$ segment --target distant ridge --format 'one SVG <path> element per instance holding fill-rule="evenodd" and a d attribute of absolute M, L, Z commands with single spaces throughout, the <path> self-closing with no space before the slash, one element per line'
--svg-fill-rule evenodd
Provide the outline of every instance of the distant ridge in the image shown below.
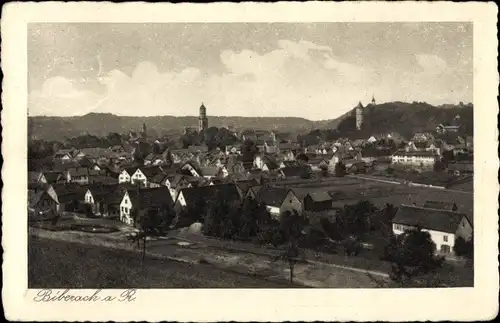
<path fill-rule="evenodd" d="M 198 116 L 159 116 L 141 117 L 119 116 L 108 113 L 90 113 L 82 116 L 64 117 L 40 116 L 29 117 L 32 124 L 33 135 L 38 139 L 51 140 L 59 140 L 84 134 L 90 134 L 98 136 L 107 136 L 110 132 L 125 133 L 132 131 L 139 131 L 143 123 L 159 135 L 179 132 L 188 127 L 197 127 Z M 403 102 L 391 102 L 374 105 L 368 105 L 365 109 L 365 127 L 362 134 L 390 132 L 395 131 L 402 134 L 434 128 L 440 123 L 450 122 L 458 113 L 460 116 L 465 128 L 472 133 L 473 125 L 473 107 L 469 105 L 447 105 L 436 107 L 426 103 L 420 102 L 407 103 Z M 224 126 L 232 127 L 236 130 L 252 129 L 286 131 L 286 132 L 305 133 L 313 129 L 336 129 L 343 133 L 351 133 L 354 127 L 354 115 L 352 110 L 334 119 L 329 120 L 313 121 L 304 118 L 292 117 L 250 117 L 228 116 L 208 116 L 210 126 L 220 127 Z"/>

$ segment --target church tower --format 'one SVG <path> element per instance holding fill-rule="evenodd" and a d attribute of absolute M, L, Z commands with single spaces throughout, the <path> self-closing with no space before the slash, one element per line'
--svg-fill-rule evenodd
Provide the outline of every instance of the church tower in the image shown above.
<path fill-rule="evenodd" d="M 376 101 L 373 93 L 372 98 L 371 104 L 373 105 L 376 105 Z"/>
<path fill-rule="evenodd" d="M 206 108 L 203 103 L 201 104 L 199 111 L 199 120 L 198 124 L 199 132 L 208 128 L 208 119 L 206 113 Z"/>
<path fill-rule="evenodd" d="M 361 102 L 359 102 L 355 109 L 356 119 L 356 130 L 360 131 L 361 129 L 362 131 L 363 123 L 363 118 L 364 108 Z"/>

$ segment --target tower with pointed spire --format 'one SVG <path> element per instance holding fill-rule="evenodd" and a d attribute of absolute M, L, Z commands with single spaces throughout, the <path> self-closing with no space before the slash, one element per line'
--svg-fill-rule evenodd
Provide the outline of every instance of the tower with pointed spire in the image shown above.
<path fill-rule="evenodd" d="M 199 132 L 208 128 L 208 119 L 206 113 L 206 108 L 202 101 L 202 103 L 199 110 L 199 117 L 198 126 Z"/>
<path fill-rule="evenodd" d="M 362 131 L 363 123 L 363 118 L 364 108 L 361 102 L 359 102 L 355 109 L 356 123 L 356 130 L 360 131 L 361 129 Z"/>
<path fill-rule="evenodd" d="M 371 103 L 372 105 L 376 105 L 376 101 L 374 95 L 375 94 L 372 94 L 372 98 Z"/>

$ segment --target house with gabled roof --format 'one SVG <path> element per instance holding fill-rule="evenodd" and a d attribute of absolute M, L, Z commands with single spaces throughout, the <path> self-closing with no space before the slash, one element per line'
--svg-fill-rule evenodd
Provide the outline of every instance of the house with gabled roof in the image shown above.
<path fill-rule="evenodd" d="M 308 192 L 304 198 L 304 210 L 309 211 L 318 212 L 320 211 L 331 210 L 333 205 L 333 200 L 332 196 L 325 191 L 316 191 Z"/>
<path fill-rule="evenodd" d="M 75 167 L 73 168 L 69 168 L 65 173 L 67 182 L 77 183 L 81 185 L 84 185 L 89 183 L 89 171 L 87 168 L 81 167 Z"/>
<path fill-rule="evenodd" d="M 260 169 L 264 171 L 270 171 L 279 168 L 279 166 L 274 157 L 274 156 L 262 154 L 261 155 L 257 155 L 254 157 L 254 161 L 253 166 L 258 169 Z"/>
<path fill-rule="evenodd" d="M 165 183 L 164 185 L 169 188 L 170 193 L 173 200 L 176 201 L 179 191 L 184 188 L 188 188 L 193 187 L 193 184 L 189 181 L 189 177 L 185 175 L 179 174 L 173 174 L 175 175 L 170 175 L 165 179 Z M 198 178 L 191 178 L 191 181 L 198 181 Z"/>
<path fill-rule="evenodd" d="M 255 179 L 251 179 L 249 180 L 239 180 L 233 181 L 236 185 L 241 197 L 244 198 L 251 187 L 254 187 L 258 185 L 259 184 Z"/>
<path fill-rule="evenodd" d="M 81 203 L 84 203 L 84 199 L 87 188 L 86 186 L 75 183 L 70 183 L 65 182 L 61 183 L 52 184 L 51 186 L 55 193 L 59 202 L 59 211 L 62 212 L 64 211 L 69 212 L 77 212 Z"/>
<path fill-rule="evenodd" d="M 40 172 L 29 171 L 28 174 L 28 184 L 44 184 L 48 183 L 48 181 L 46 177 L 45 178 L 44 173 Z"/>
<path fill-rule="evenodd" d="M 151 153 L 147 155 L 144 160 L 144 164 L 145 166 L 154 165 L 154 166 L 163 164 L 164 162 L 163 157 L 161 154 L 157 154 Z"/>
<path fill-rule="evenodd" d="M 182 210 L 195 210 L 200 214 L 190 214 L 193 221 L 202 220 L 204 216 L 204 210 L 200 210 L 199 208 L 205 208 L 208 204 L 213 203 L 218 199 L 224 199 L 227 203 L 241 201 L 241 197 L 235 183 L 194 187 L 181 189 L 177 197 L 174 208 L 178 213 Z"/>
<path fill-rule="evenodd" d="M 63 172 L 57 171 L 52 171 L 48 172 L 44 172 L 44 176 L 48 184 L 53 184 L 66 181 L 65 180 L 65 177 Z"/>
<path fill-rule="evenodd" d="M 392 222 L 393 233 L 399 235 L 409 230 L 420 229 L 429 233 L 436 247 L 436 253 L 445 254 L 454 254 L 455 240 L 460 237 L 467 241 L 471 239 L 473 234 L 473 226 L 466 215 L 463 213 L 440 209 L 417 207 L 418 206 L 401 205 L 398 210 Z"/>
<path fill-rule="evenodd" d="M 284 213 L 288 211 L 295 211 L 301 214 L 302 210 L 302 203 L 296 195 L 291 189 L 285 188 L 280 188 L 267 186 L 263 186 L 259 191 L 255 199 L 259 204 L 265 205 L 266 209 L 272 217 L 278 218 Z"/>
<path fill-rule="evenodd" d="M 131 176 L 140 168 L 136 166 L 135 167 L 131 167 L 123 169 L 121 171 L 119 174 L 118 178 L 118 182 L 121 183 L 130 183 L 131 179 Z"/>
<path fill-rule="evenodd" d="M 147 167 L 143 167 L 137 168 L 135 172 L 131 175 L 130 179 L 130 183 L 133 184 L 138 184 L 142 186 L 143 187 L 149 187 L 149 180 L 158 174 L 162 174 L 163 172 L 162 168 L 159 166 L 151 166 Z"/>
<path fill-rule="evenodd" d="M 74 157 L 75 157 L 75 153 L 77 153 L 77 150 L 73 148 L 69 149 L 61 149 L 57 151 L 54 155 L 53 159 L 61 162 L 64 163 L 68 162 L 73 161 Z"/>
<path fill-rule="evenodd" d="M 159 188 L 140 188 L 128 190 L 125 193 L 120 204 L 120 221 L 121 221 L 129 225 L 135 225 L 137 222 L 137 217 L 150 210 L 154 210 L 158 212 L 166 211 L 173 212 L 173 202 L 168 187 L 161 187 Z"/>
<path fill-rule="evenodd" d="M 293 179 L 308 178 L 312 173 L 312 168 L 308 165 L 296 165 L 294 166 L 286 167 L 279 169 L 279 178 L 282 179 Z"/>
<path fill-rule="evenodd" d="M 28 214 L 31 216 L 43 216 L 45 215 L 50 216 L 55 216 L 58 212 L 59 206 L 59 202 L 57 198 L 57 195 L 51 194 L 49 190 L 45 189 L 41 189 L 37 190 L 28 190 Z"/>
<path fill-rule="evenodd" d="M 121 198 L 123 194 L 118 184 L 114 184 L 112 185 L 92 185 L 88 187 L 84 197 L 85 203 L 90 206 L 93 214 L 97 216 L 101 216 L 105 217 L 112 216 L 119 216 L 119 211 L 118 206 L 120 202 L 120 199 L 116 200 L 118 195 Z M 113 208 L 113 204 L 115 207 Z"/>

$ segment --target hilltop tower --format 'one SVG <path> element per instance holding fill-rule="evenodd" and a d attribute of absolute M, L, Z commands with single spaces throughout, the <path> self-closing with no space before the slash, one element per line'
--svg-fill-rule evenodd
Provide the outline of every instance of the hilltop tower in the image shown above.
<path fill-rule="evenodd" d="M 376 105 L 376 101 L 374 97 L 374 93 L 372 96 L 371 104 L 374 105 Z"/>
<path fill-rule="evenodd" d="M 203 103 L 202 103 L 199 110 L 199 118 L 198 127 L 200 132 L 208 128 L 208 119 L 206 113 L 206 108 Z"/>
<path fill-rule="evenodd" d="M 356 119 L 356 130 L 360 131 L 363 127 L 363 120 L 364 108 L 361 102 L 359 102 L 355 109 Z"/>
<path fill-rule="evenodd" d="M 147 137 L 147 130 L 146 125 L 147 124 L 143 123 L 142 128 L 140 134 L 142 138 L 142 139 L 146 139 Z"/>

